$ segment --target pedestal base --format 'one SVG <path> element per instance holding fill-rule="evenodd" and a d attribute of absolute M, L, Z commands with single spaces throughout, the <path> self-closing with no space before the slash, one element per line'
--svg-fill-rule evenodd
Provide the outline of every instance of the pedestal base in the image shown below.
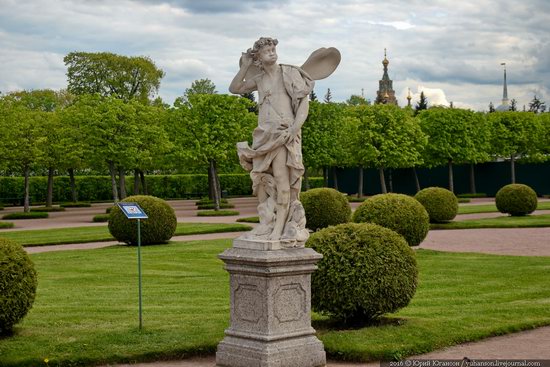
<path fill-rule="evenodd" d="M 217 366 L 232 367 L 312 367 L 325 366 L 326 358 L 322 343 L 315 337 L 315 331 L 311 326 L 311 274 L 316 268 L 316 263 L 323 256 L 308 248 L 302 248 L 271 250 L 255 250 L 238 247 L 232 247 L 219 256 L 226 264 L 225 268 L 230 274 L 231 325 L 225 332 L 226 336 L 218 346 L 216 357 Z"/>

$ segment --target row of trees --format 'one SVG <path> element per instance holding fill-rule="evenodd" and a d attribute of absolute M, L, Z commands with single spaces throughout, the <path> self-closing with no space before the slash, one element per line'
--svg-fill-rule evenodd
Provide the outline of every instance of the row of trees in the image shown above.
<path fill-rule="evenodd" d="M 310 116 L 303 128 L 303 155 L 306 166 L 310 168 L 335 167 L 359 167 L 358 195 L 362 195 L 363 183 L 363 168 L 367 167 L 379 169 L 381 190 L 386 193 L 385 169 L 448 166 L 449 190 L 454 191 L 453 164 L 471 164 L 470 190 L 475 193 L 475 178 L 472 171 L 475 164 L 497 159 L 510 159 L 511 182 L 515 182 L 515 163 L 518 159 L 531 162 L 540 162 L 550 159 L 550 113 L 537 114 L 530 112 L 505 112 L 485 113 L 455 108 L 434 107 L 419 111 L 388 105 L 357 105 L 326 103 L 311 103 Z M 421 190 L 417 178 L 416 187 Z"/>
<path fill-rule="evenodd" d="M 4 132 L 0 145 L 0 169 L 7 174 L 22 174 L 25 178 L 25 211 L 29 209 L 28 180 L 29 174 L 47 171 L 49 179 L 47 205 L 51 205 L 54 173 L 69 173 L 74 201 L 78 200 L 73 178 L 76 172 L 110 172 L 114 201 L 126 196 L 125 176 L 129 171 L 134 173 L 134 192 L 147 192 L 144 177 L 146 172 L 187 172 L 208 171 L 211 197 L 219 203 L 220 190 L 217 169 L 229 172 L 240 171 L 235 150 L 236 142 L 250 139 L 256 123 L 256 108 L 253 95 L 243 97 L 217 94 L 213 83 L 206 79 L 195 81 L 171 107 L 155 97 L 164 74 L 149 58 L 120 56 L 108 53 L 79 53 L 66 55 L 68 86 L 64 91 L 38 90 L 0 95 L 0 131 Z M 515 159 L 543 160 L 547 158 L 550 132 L 548 114 L 517 112 L 486 114 L 451 108 L 400 108 L 395 106 L 371 105 L 363 97 L 353 96 L 345 103 L 332 103 L 329 89 L 323 103 L 316 102 L 312 92 L 309 118 L 303 128 L 303 155 L 306 168 L 328 171 L 328 167 L 375 167 L 379 170 L 382 190 L 386 191 L 384 169 L 449 165 L 449 187 L 453 190 L 452 167 L 454 163 L 477 163 L 500 157 L 511 158 L 512 182 L 516 179 L 513 170 Z M 362 194 L 362 173 L 358 185 L 358 194 Z"/>

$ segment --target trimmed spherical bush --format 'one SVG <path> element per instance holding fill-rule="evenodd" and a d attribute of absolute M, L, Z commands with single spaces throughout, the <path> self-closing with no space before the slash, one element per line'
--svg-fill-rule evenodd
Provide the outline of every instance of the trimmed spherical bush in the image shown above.
<path fill-rule="evenodd" d="M 304 208 L 306 217 L 306 227 L 315 231 L 333 225 L 349 222 L 351 215 L 351 208 L 345 196 L 337 190 L 329 188 L 316 188 L 303 193 L 299 196 Z"/>
<path fill-rule="evenodd" d="M 21 245 L 11 240 L 0 238 L 0 334 L 5 334 L 10 332 L 15 324 L 17 324 L 28 312 L 32 306 L 35 298 L 37 283 L 37 274 L 34 268 L 34 265 Z"/>
<path fill-rule="evenodd" d="M 529 186 L 522 184 L 510 184 L 501 188 L 497 193 L 495 199 L 497 209 L 502 213 L 507 213 L 513 216 L 523 216 L 531 213 L 537 209 L 537 196 L 535 191 Z"/>
<path fill-rule="evenodd" d="M 418 272 L 415 254 L 403 237 L 391 230 L 375 224 L 365 223 L 347 223 L 319 230 L 310 237 L 305 245 L 324 255 L 318 264 L 318 269 L 312 274 L 312 306 L 315 311 L 327 314 L 337 319 L 355 322 L 368 322 L 386 313 L 392 313 L 408 305 L 415 293 L 418 281 Z"/>
<path fill-rule="evenodd" d="M 425 238 L 429 230 L 429 216 L 425 208 L 415 199 L 409 196 L 401 194 L 389 193 L 376 195 L 368 199 L 359 206 L 354 213 L 353 218 L 353 222 L 360 223 L 364 222 L 377 224 L 395 231 L 404 237 L 407 242 L 410 246 L 418 246 Z"/>
<path fill-rule="evenodd" d="M 417 193 L 414 198 L 422 204 L 428 213 L 430 222 L 433 223 L 439 223 L 453 220 L 456 216 L 458 212 L 458 198 L 449 190 L 439 187 L 430 187 L 422 190 Z"/>
<path fill-rule="evenodd" d="M 145 245 L 165 243 L 174 235 L 177 224 L 177 218 L 173 209 L 166 201 L 152 196 L 137 195 L 128 197 L 121 201 L 126 202 L 136 202 L 144 211 L 148 215 L 148 219 L 141 219 L 140 227 L 141 233 L 141 244 Z M 119 241 L 132 245 L 138 245 L 137 232 L 137 226 L 135 218 L 131 220 L 126 218 L 122 211 L 118 206 L 114 206 L 110 213 L 108 227 L 112 236 Z"/>

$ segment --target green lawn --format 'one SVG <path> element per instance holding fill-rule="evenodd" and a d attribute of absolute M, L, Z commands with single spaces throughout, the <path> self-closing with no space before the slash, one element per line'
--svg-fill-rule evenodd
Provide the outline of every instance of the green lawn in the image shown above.
<path fill-rule="evenodd" d="M 447 223 L 430 224 L 430 229 L 466 229 L 489 228 L 517 228 L 540 227 L 550 227 L 550 214 L 545 214 L 543 215 L 531 215 L 518 217 L 504 216 L 493 218 L 487 218 L 471 220 L 454 221 Z"/>
<path fill-rule="evenodd" d="M 146 247 L 142 248 L 143 278 L 144 331 L 138 332 L 136 248 L 117 246 L 94 250 L 53 252 L 31 255 L 38 271 L 39 285 L 35 305 L 27 317 L 16 329 L 15 337 L 0 339 L 0 365 L 5 366 L 40 366 L 47 357 L 50 366 L 73 366 L 183 358 L 195 354 L 213 354 L 229 322 L 229 277 L 217 255 L 230 245 L 230 240 L 198 241 Z M 401 321 L 383 326 L 340 330 L 318 315 L 314 315 L 314 323 L 330 357 L 360 361 L 399 358 L 467 341 L 550 324 L 550 257 L 521 257 L 449 253 L 417 250 L 420 273 L 420 286 L 411 304 L 391 319 Z"/>
<path fill-rule="evenodd" d="M 79 227 L 37 230 L 30 230 L 6 232 L 1 232 L 0 237 L 8 238 L 15 240 L 24 246 L 35 246 L 59 244 L 79 243 L 109 241 L 114 239 L 109 232 L 107 226 L 91 226 L 89 227 Z M 236 223 L 234 224 L 212 223 L 178 223 L 175 235 L 183 235 L 213 233 L 247 231 L 251 229 L 251 226 Z"/>
<path fill-rule="evenodd" d="M 498 212 L 495 204 L 482 204 L 478 205 L 460 205 L 459 207 L 458 214 L 468 214 L 479 213 Z M 550 201 L 545 201 L 543 202 L 538 202 L 537 210 L 550 210 Z"/>

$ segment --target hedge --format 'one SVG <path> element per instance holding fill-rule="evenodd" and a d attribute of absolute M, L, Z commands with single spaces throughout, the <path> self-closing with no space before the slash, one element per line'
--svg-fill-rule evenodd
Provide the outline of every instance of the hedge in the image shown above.
<path fill-rule="evenodd" d="M 180 174 L 178 175 L 146 175 L 146 182 L 149 194 L 164 199 L 185 199 L 208 196 L 208 178 L 206 174 Z M 108 201 L 112 200 L 111 180 L 109 176 L 76 176 L 75 180 L 77 189 L 78 199 L 82 201 Z M 220 184 L 222 190 L 233 196 L 240 196 L 251 195 L 251 182 L 249 174 L 220 174 Z M 24 184 L 23 177 L 0 177 L 0 204 L 3 198 L 24 197 Z M 54 176 L 53 197 L 53 202 L 68 202 L 72 201 L 69 176 Z M 47 193 L 47 177 L 41 176 L 32 176 L 30 180 L 30 195 L 32 202 L 45 202 Z M 309 179 L 310 188 L 322 187 L 323 179 L 315 177 Z M 133 176 L 129 175 L 126 179 L 127 195 L 133 194 Z"/>

